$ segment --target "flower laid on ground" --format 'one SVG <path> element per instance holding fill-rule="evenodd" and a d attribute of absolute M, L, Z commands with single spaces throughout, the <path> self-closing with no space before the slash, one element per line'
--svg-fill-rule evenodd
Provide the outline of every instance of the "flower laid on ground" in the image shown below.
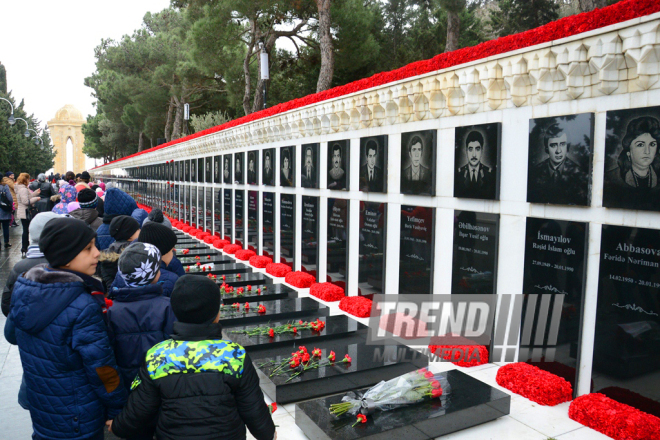
<path fill-rule="evenodd" d="M 272 337 L 276 334 L 283 334 L 287 333 L 296 334 L 303 330 L 309 330 L 319 332 L 323 330 L 325 326 L 325 322 L 317 318 L 316 321 L 300 321 L 297 323 L 293 322 L 272 327 L 270 325 L 253 327 L 245 330 L 235 330 L 231 333 L 236 333 L 245 334 L 249 336 L 264 336 L 268 334 Z M 266 309 L 264 305 L 259 305 L 258 312 L 261 313 L 265 313 Z"/>
<path fill-rule="evenodd" d="M 289 357 L 280 361 L 269 360 L 259 366 L 259 368 L 266 372 L 270 377 L 284 375 L 289 376 L 286 382 L 289 382 L 306 371 L 336 364 L 334 351 L 331 351 L 329 356 L 325 359 L 320 356 L 310 356 L 305 346 L 299 346 L 297 350 Z M 346 356 L 339 364 L 344 363 L 349 363 L 350 357 Z M 287 364 L 289 367 L 288 371 L 286 368 Z"/>
<path fill-rule="evenodd" d="M 283 277 L 287 274 L 292 271 L 291 267 L 285 264 L 281 263 L 270 263 L 265 267 L 267 273 L 275 277 Z"/>
<path fill-rule="evenodd" d="M 270 413 L 272 414 L 273 413 L 277 410 L 277 404 L 274 402 L 268 405 Z"/>
<path fill-rule="evenodd" d="M 365 297 L 359 296 L 348 296 L 341 299 L 339 305 L 340 310 L 342 310 L 354 316 L 363 318 L 370 317 L 372 305 L 372 300 Z"/>
<path fill-rule="evenodd" d="M 351 426 L 354 427 L 358 424 L 361 423 L 363 423 L 363 424 L 367 422 L 367 418 L 366 416 L 362 414 L 359 414 L 358 413 L 356 422 Z"/>
<path fill-rule="evenodd" d="M 431 353 L 432 353 L 444 360 L 449 361 L 454 364 L 463 367 L 472 367 L 482 365 L 488 363 L 488 348 L 482 345 L 429 345 L 428 347 Z"/>
<path fill-rule="evenodd" d="M 262 314 L 266 313 L 266 309 L 264 305 L 259 305 L 258 308 L 258 313 Z"/>
<path fill-rule="evenodd" d="M 499 368 L 496 378 L 497 383 L 501 386 L 513 392 L 542 405 L 554 406 L 561 403 L 570 401 L 572 398 L 572 388 L 569 382 L 560 377 L 523 362 L 519 362 L 505 365 Z"/>
<path fill-rule="evenodd" d="M 429 371 L 425 368 L 413 371 L 387 381 L 382 381 L 365 392 L 360 398 L 356 398 L 354 394 L 342 397 L 342 402 L 330 405 L 329 413 L 339 416 L 347 413 L 353 415 L 364 413 L 368 414 L 376 410 L 385 411 L 450 394 L 451 388 L 444 374 L 428 375 Z"/>
<path fill-rule="evenodd" d="M 251 291 L 252 290 L 252 286 L 251 285 L 247 285 L 246 287 L 247 291 Z"/>
<path fill-rule="evenodd" d="M 285 282 L 295 287 L 300 288 L 307 288 L 317 281 L 316 280 L 315 277 L 307 273 L 300 271 L 290 272 L 285 275 Z"/>
<path fill-rule="evenodd" d="M 266 268 L 267 265 L 272 263 L 273 262 L 272 258 L 264 256 L 260 256 L 256 255 L 249 258 L 249 264 L 256 268 Z"/>
<path fill-rule="evenodd" d="M 329 360 L 333 362 L 335 361 L 336 355 L 334 351 L 331 351 L 328 357 Z"/>
<path fill-rule="evenodd" d="M 619 440 L 660 440 L 660 418 L 641 411 L 635 408 L 618 402 L 599 393 L 593 393 L 578 397 L 570 404 L 568 412 L 569 418 L 610 437 Z"/>
<path fill-rule="evenodd" d="M 189 254 L 190 250 L 188 249 L 183 249 L 182 252 L 183 255 L 185 255 Z"/>
<path fill-rule="evenodd" d="M 235 252 L 235 256 L 238 260 L 245 261 L 249 260 L 251 257 L 256 256 L 255 252 L 251 250 L 242 249 Z"/>
<path fill-rule="evenodd" d="M 229 254 L 236 254 L 234 253 L 241 249 L 241 246 L 240 246 L 236 244 L 227 244 L 229 245 L 225 245 L 222 250 L 226 253 Z"/>
<path fill-rule="evenodd" d="M 321 349 L 317 348 L 314 348 L 312 352 L 312 356 L 315 357 L 320 357 L 322 356 L 322 352 Z"/>
<path fill-rule="evenodd" d="M 339 301 L 345 297 L 344 290 L 340 287 L 334 284 L 327 282 L 323 283 L 316 283 L 311 286 L 310 290 L 310 294 L 324 301 L 329 302 Z"/>
<path fill-rule="evenodd" d="M 268 333 L 271 338 L 274 337 L 275 333 L 273 328 L 270 328 L 268 331 Z"/>

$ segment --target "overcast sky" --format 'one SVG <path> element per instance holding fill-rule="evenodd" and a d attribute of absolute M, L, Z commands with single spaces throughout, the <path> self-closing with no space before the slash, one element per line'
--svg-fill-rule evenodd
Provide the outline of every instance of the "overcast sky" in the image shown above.
<path fill-rule="evenodd" d="M 84 86 L 84 79 L 95 71 L 94 48 L 99 45 L 102 38 L 118 39 L 140 27 L 144 14 L 149 11 L 156 12 L 168 7 L 170 0 L 116 0 L 110 1 L 88 0 L 0 0 L 0 60 L 7 69 L 8 88 L 17 102 L 25 98 L 27 113 L 33 113 L 44 124 L 55 116 L 57 110 L 67 104 L 72 104 L 82 112 L 84 117 L 95 112 L 90 88 Z"/>

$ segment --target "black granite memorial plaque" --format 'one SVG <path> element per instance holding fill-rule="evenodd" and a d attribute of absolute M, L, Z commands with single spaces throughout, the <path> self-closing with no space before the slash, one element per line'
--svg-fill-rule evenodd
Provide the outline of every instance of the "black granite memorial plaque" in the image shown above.
<path fill-rule="evenodd" d="M 212 256 L 220 254 L 218 250 L 212 248 L 208 247 L 202 248 L 196 248 L 194 249 L 186 248 L 177 250 L 177 255 L 186 256 L 191 257 L 198 256 L 202 257 L 210 255 Z M 188 249 L 188 253 L 184 255 L 183 250 Z"/>
<path fill-rule="evenodd" d="M 195 184 L 198 180 L 197 179 L 197 159 L 191 159 L 190 172 L 190 181 Z"/>
<path fill-rule="evenodd" d="M 186 273 L 196 275 L 208 276 L 209 274 L 218 276 L 225 275 L 230 275 L 252 273 L 253 268 L 242 263 L 237 263 L 217 264 L 203 260 L 200 260 L 200 266 L 194 265 L 185 267 Z"/>
<path fill-rule="evenodd" d="M 365 192 L 387 192 L 387 146 L 388 136 L 375 136 L 360 139 L 360 159 L 359 190 Z"/>
<path fill-rule="evenodd" d="M 258 157 L 259 151 L 249 151 L 247 154 L 247 184 L 254 185 L 259 185 L 258 176 L 258 172 L 259 166 Z"/>
<path fill-rule="evenodd" d="M 259 219 L 258 215 L 259 213 L 259 191 L 248 191 L 248 196 L 247 227 L 248 225 L 247 234 L 247 244 L 246 248 L 257 252 L 258 248 L 258 223 Z"/>
<path fill-rule="evenodd" d="M 245 204 L 245 190 L 236 190 L 234 195 L 235 199 L 234 211 L 235 231 L 235 238 L 234 243 L 240 245 L 245 248 L 244 244 L 245 242 L 245 231 L 246 227 L 245 222 L 245 216 L 244 212 Z"/>
<path fill-rule="evenodd" d="M 183 266 L 196 265 L 197 261 L 203 264 L 213 263 L 215 265 L 233 264 L 237 261 L 235 259 L 229 256 L 222 254 L 199 256 L 200 258 L 196 260 L 195 256 L 184 256 L 181 251 L 178 251 L 177 254 L 179 260 Z"/>
<path fill-rule="evenodd" d="M 260 323 L 267 323 L 276 320 L 289 320 L 293 318 L 310 317 L 316 318 L 329 315 L 329 310 L 327 306 L 323 305 L 311 298 L 288 298 L 265 301 L 253 298 L 248 302 L 249 308 L 245 309 L 245 303 L 241 303 L 240 307 L 230 307 L 225 306 L 220 312 L 220 318 L 219 323 L 223 325 L 223 329 L 227 339 L 233 340 L 232 336 L 236 336 L 236 334 L 230 334 L 230 327 L 252 325 Z M 259 305 L 263 305 L 266 311 L 261 314 L 258 310 Z"/>
<path fill-rule="evenodd" d="M 275 151 L 274 147 L 269 149 L 264 149 L 262 152 L 263 163 L 262 172 L 262 181 L 263 185 L 271 186 L 275 186 Z"/>
<path fill-rule="evenodd" d="M 339 141 L 332 141 L 328 143 L 328 160 L 327 183 L 327 188 L 333 190 L 349 190 L 349 176 L 350 152 L 349 148 L 350 142 L 349 140 L 341 140 Z"/>
<path fill-rule="evenodd" d="M 433 281 L 432 277 L 434 256 L 434 216 L 435 212 L 434 208 L 402 205 L 401 210 L 399 276 L 399 293 L 412 294 L 431 294 L 433 290 Z"/>
<path fill-rule="evenodd" d="M 213 157 L 206 157 L 205 160 L 205 182 L 208 183 L 213 183 Z"/>
<path fill-rule="evenodd" d="M 195 249 L 210 249 L 210 247 L 202 242 L 195 240 L 195 242 L 185 242 L 179 243 L 178 241 L 176 245 L 175 244 L 175 249 L 180 250 L 187 249 L 191 250 Z"/>
<path fill-rule="evenodd" d="M 358 295 L 371 296 L 377 293 L 383 293 L 384 283 L 386 220 L 386 204 L 370 202 L 360 202 L 360 221 L 358 277 L 359 287 Z"/>
<path fill-rule="evenodd" d="M 387 380 L 428 365 L 428 357 L 406 346 L 398 344 L 386 345 L 369 345 L 364 342 L 347 344 L 341 339 L 338 340 L 327 340 L 317 345 L 322 351 L 322 358 L 326 359 L 331 350 L 335 352 L 337 361 L 341 361 L 347 353 L 352 359 L 352 363 L 336 363 L 309 370 L 287 382 L 289 375 L 277 375 L 269 377 L 274 367 L 258 367 L 271 359 L 278 364 L 285 359 L 302 344 L 297 342 L 292 346 L 280 349 L 282 355 L 253 360 L 260 378 L 260 386 L 266 395 L 279 404 L 283 404 L 316 398 L 330 394 L 371 386 L 383 380 Z"/>
<path fill-rule="evenodd" d="M 231 184 L 232 182 L 232 155 L 230 154 L 225 154 L 223 157 L 223 167 L 222 171 L 223 175 L 223 182 L 226 184 Z"/>
<path fill-rule="evenodd" d="M 190 177 L 190 172 L 191 162 L 190 160 L 186 160 L 185 163 L 185 182 L 191 182 Z"/>
<path fill-rule="evenodd" d="M 455 128 L 455 163 L 454 186 L 454 197 L 499 200 L 499 181 L 501 133 L 501 123 L 486 124 L 460 127 Z"/>
<path fill-rule="evenodd" d="M 224 282 L 228 285 L 234 287 L 242 287 L 250 285 L 253 286 L 272 285 L 273 281 L 272 278 L 261 273 L 254 273 L 240 274 L 233 275 L 226 275 L 224 281 L 219 277 L 216 281 L 220 285 Z"/>
<path fill-rule="evenodd" d="M 312 144 L 302 144 L 301 177 L 301 186 L 305 188 L 319 188 L 319 143 L 314 143 Z"/>
<path fill-rule="evenodd" d="M 197 199 L 198 203 L 197 216 L 197 226 L 200 230 L 204 230 L 205 222 L 204 218 L 205 210 L 205 196 L 203 187 L 197 187 Z"/>
<path fill-rule="evenodd" d="M 280 148 L 280 163 L 279 167 L 280 181 L 280 186 L 285 187 L 296 187 L 295 172 L 295 146 L 290 146 Z"/>
<path fill-rule="evenodd" d="M 660 230 L 609 225 L 603 225 L 601 238 L 600 263 L 593 362 L 593 382 L 595 391 L 659 417 L 660 387 L 660 292 Z M 582 313 L 580 308 L 575 313 Z"/>
<path fill-rule="evenodd" d="M 228 305 L 239 303 L 259 301 L 271 301 L 298 297 L 297 291 L 283 284 L 268 284 L 262 285 L 254 286 L 251 291 L 245 290 L 242 295 L 238 295 L 235 290 L 232 294 L 222 295 L 222 303 Z M 221 285 L 222 283 L 221 277 L 218 277 L 218 284 Z"/>
<path fill-rule="evenodd" d="M 245 159 L 245 152 L 234 153 L 234 165 L 235 163 L 234 172 L 234 183 L 240 184 L 244 184 L 245 180 L 245 173 L 244 169 Z"/>
<path fill-rule="evenodd" d="M 452 269 L 452 294 L 496 294 L 496 280 L 498 257 L 499 215 L 486 213 L 456 210 L 454 214 L 454 223 Z"/>
<path fill-rule="evenodd" d="M 215 234 L 220 236 L 220 238 L 224 236 L 222 211 L 223 207 L 223 202 L 222 198 L 223 190 L 219 189 L 216 194 L 217 194 L 214 205 L 214 218 Z"/>
<path fill-rule="evenodd" d="M 318 265 L 319 257 L 318 248 L 319 226 L 319 197 L 302 196 L 302 257 L 301 265 L 303 271 L 307 271 L 318 279 Z"/>
<path fill-rule="evenodd" d="M 325 397 L 296 404 L 295 413 L 296 424 L 308 438 L 319 440 L 345 440 L 360 439 L 383 440 L 396 439 L 417 440 L 430 440 L 497 419 L 510 413 L 510 395 L 486 384 L 458 370 L 451 370 L 445 373 L 447 380 L 451 386 L 451 395 L 388 411 L 377 411 L 369 415 L 366 423 L 353 426 L 356 417 L 349 415 L 337 417 L 329 413 L 330 405 L 341 402 L 346 393 Z M 354 390 L 358 393 L 365 393 L 369 388 Z"/>
<path fill-rule="evenodd" d="M 327 275 L 331 278 L 331 282 L 344 282 L 344 288 L 348 275 L 348 239 L 349 199 L 328 198 L 327 239 Z"/>
<path fill-rule="evenodd" d="M 295 230 L 296 196 L 292 194 L 281 194 L 280 211 L 280 253 L 281 261 L 285 263 L 295 265 L 294 261 L 295 257 L 295 242 L 296 234 Z"/>
<path fill-rule="evenodd" d="M 413 132 L 403 133 L 401 143 L 401 176 L 400 183 L 401 193 L 405 194 L 426 195 L 435 196 L 436 154 L 437 130 L 426 130 Z"/>
<path fill-rule="evenodd" d="M 223 202 L 224 212 L 223 216 L 224 220 L 224 239 L 226 240 L 233 241 L 233 216 L 232 209 L 233 205 L 232 200 L 232 189 L 223 189 Z"/>
<path fill-rule="evenodd" d="M 262 238 L 263 249 L 262 254 L 265 256 L 270 256 L 274 259 L 275 251 L 275 229 L 276 223 L 275 210 L 275 194 L 270 192 L 263 192 L 263 209 L 262 211 L 263 215 Z"/>
<path fill-rule="evenodd" d="M 591 190 L 594 120 L 594 113 L 534 119 L 530 120 L 527 195 L 527 201 L 531 203 L 540 203 L 590 206 Z"/>
<path fill-rule="evenodd" d="M 197 223 L 197 187 L 195 186 L 190 186 L 191 201 L 190 204 L 191 211 L 190 212 L 190 222 L 191 226 L 196 227 Z"/>
<path fill-rule="evenodd" d="M 214 156 L 213 161 L 213 182 L 217 184 L 222 183 L 222 157 L 223 156 L 219 155 L 218 156 Z"/>
<path fill-rule="evenodd" d="M 565 378 L 575 384 L 578 348 L 580 337 L 581 318 L 583 311 L 588 235 L 588 223 L 536 218 L 527 218 L 523 288 L 522 331 L 520 337 L 519 360 L 533 363 L 543 369 L 555 373 L 557 363 L 563 364 L 565 370 L 572 370 L 572 376 Z"/>
<path fill-rule="evenodd" d="M 213 234 L 213 225 L 214 221 L 213 212 L 213 188 L 209 187 L 205 187 L 205 216 L 204 224 L 207 232 Z"/>
<path fill-rule="evenodd" d="M 198 182 L 201 183 L 205 183 L 205 158 L 198 158 L 197 161 L 198 165 L 197 170 Z"/>

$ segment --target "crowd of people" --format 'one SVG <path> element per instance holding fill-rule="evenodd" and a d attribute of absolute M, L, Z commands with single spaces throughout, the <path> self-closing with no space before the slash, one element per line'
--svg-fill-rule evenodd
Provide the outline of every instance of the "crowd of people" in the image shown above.
<path fill-rule="evenodd" d="M 13 267 L 2 293 L 2 312 L 7 317 L 4 332 L 7 341 L 18 346 L 23 368 L 23 380 L 17 397 L 20 405 L 30 411 L 34 439 L 103 439 L 106 434 L 129 439 L 246 439 L 246 426 L 257 440 L 276 439 L 275 427 L 260 387 L 257 373 L 243 346 L 222 339 L 222 328 L 219 322 L 220 292 L 217 284 L 204 276 L 187 275 L 175 254 L 177 237 L 168 218 L 158 209 L 147 211 L 138 207 L 134 199 L 120 189 L 93 183 L 86 172 L 70 181 L 40 175 L 32 184 L 28 174 L 22 173 L 13 186 L 16 196 L 12 196 L 9 183 L 0 184 L 0 206 L 6 195 L 14 211 L 0 210 L 0 220 L 9 227 L 13 215 L 23 224 L 24 258 Z"/>

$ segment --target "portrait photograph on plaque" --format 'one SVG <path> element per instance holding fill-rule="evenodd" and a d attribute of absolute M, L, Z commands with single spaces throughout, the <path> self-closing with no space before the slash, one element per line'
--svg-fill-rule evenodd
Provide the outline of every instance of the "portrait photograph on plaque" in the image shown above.
<path fill-rule="evenodd" d="M 197 182 L 197 159 L 191 159 L 190 164 L 190 180 L 193 184 Z"/>
<path fill-rule="evenodd" d="M 384 293 L 385 260 L 386 210 L 386 203 L 366 202 L 360 201 L 359 226 L 359 234 L 358 295 L 371 297 L 375 294 L 380 294 Z"/>
<path fill-rule="evenodd" d="M 499 200 L 499 181 L 501 133 L 501 123 L 486 124 L 458 127 L 455 130 L 454 197 L 493 200 Z"/>
<path fill-rule="evenodd" d="M 388 137 L 384 135 L 380 136 L 360 138 L 360 155 L 359 190 L 365 192 L 374 192 L 387 193 L 387 145 Z"/>
<path fill-rule="evenodd" d="M 290 146 L 288 147 L 282 147 L 280 150 L 280 166 L 279 170 L 280 176 L 280 186 L 285 187 L 295 187 L 295 146 Z"/>
<path fill-rule="evenodd" d="M 213 181 L 213 168 L 212 170 L 213 162 L 213 157 L 206 157 L 205 160 L 205 176 L 206 174 L 205 181 L 207 183 L 212 183 Z"/>
<path fill-rule="evenodd" d="M 498 257 L 499 214 L 455 210 L 454 219 L 451 294 L 496 294 L 496 280 Z"/>
<path fill-rule="evenodd" d="M 435 209 L 428 207 L 402 205 L 401 210 L 400 241 L 399 270 L 399 294 L 432 294 L 432 282 L 434 252 L 434 217 Z"/>
<path fill-rule="evenodd" d="M 341 140 L 339 141 L 332 141 L 328 142 L 328 155 L 327 188 L 333 190 L 349 190 L 349 151 L 350 140 Z"/>
<path fill-rule="evenodd" d="M 660 230 L 610 225 L 602 225 L 599 275 L 593 362 L 593 379 L 594 391 L 660 417 L 660 358 L 660 249 Z"/>
<path fill-rule="evenodd" d="M 435 196 L 435 182 L 437 129 L 421 131 L 402 133 L 401 138 L 401 162 L 400 193 L 405 194 L 424 195 Z"/>
<path fill-rule="evenodd" d="M 275 163 L 275 151 L 274 147 L 269 149 L 264 149 L 262 152 L 262 159 L 263 163 L 262 172 L 262 184 L 269 186 L 275 186 L 275 173 L 274 169 Z"/>
<path fill-rule="evenodd" d="M 660 211 L 660 156 L 658 152 L 658 143 L 660 139 L 660 106 L 612 111 L 607 112 L 606 121 L 605 166 L 603 196 L 603 207 L 656 211 Z"/>
<path fill-rule="evenodd" d="M 221 174 L 222 166 L 222 156 L 218 155 L 213 158 L 214 179 L 214 183 L 222 183 L 222 172 Z"/>
<path fill-rule="evenodd" d="M 348 224 L 349 214 L 349 200 L 336 198 L 328 198 L 327 229 L 327 275 L 331 278 L 330 282 L 346 282 L 348 277 L 348 241 L 349 229 Z"/>
<path fill-rule="evenodd" d="M 301 186 L 305 188 L 319 188 L 319 173 L 318 169 L 319 161 L 319 146 L 318 142 L 313 144 L 303 144 L 301 147 L 302 154 L 301 165 Z"/>
<path fill-rule="evenodd" d="M 528 217 L 526 223 L 523 287 L 524 300 L 522 306 L 519 360 L 530 363 L 544 370 L 556 373 L 558 363 L 564 372 L 563 377 L 570 382 L 576 384 L 578 360 L 577 356 L 581 330 L 581 318 L 584 305 L 588 240 L 588 223 L 572 221 Z"/>
<path fill-rule="evenodd" d="M 223 176 L 223 182 L 226 184 L 231 184 L 232 182 L 232 171 L 231 173 L 232 167 L 232 155 L 230 154 L 225 154 L 223 157 L 223 166 L 222 170 Z"/>
<path fill-rule="evenodd" d="M 567 205 L 590 206 L 591 197 L 594 126 L 594 113 L 584 113 L 583 114 L 569 115 L 545 118 L 529 119 L 529 144 L 527 194 L 527 202 L 536 203 Z"/>
<path fill-rule="evenodd" d="M 239 153 L 234 153 L 234 162 L 235 166 L 234 171 L 234 183 L 239 184 L 244 184 L 244 174 L 245 152 Z"/>
<path fill-rule="evenodd" d="M 247 154 L 247 184 L 254 185 L 259 185 L 258 178 L 258 151 L 248 151 Z"/>

